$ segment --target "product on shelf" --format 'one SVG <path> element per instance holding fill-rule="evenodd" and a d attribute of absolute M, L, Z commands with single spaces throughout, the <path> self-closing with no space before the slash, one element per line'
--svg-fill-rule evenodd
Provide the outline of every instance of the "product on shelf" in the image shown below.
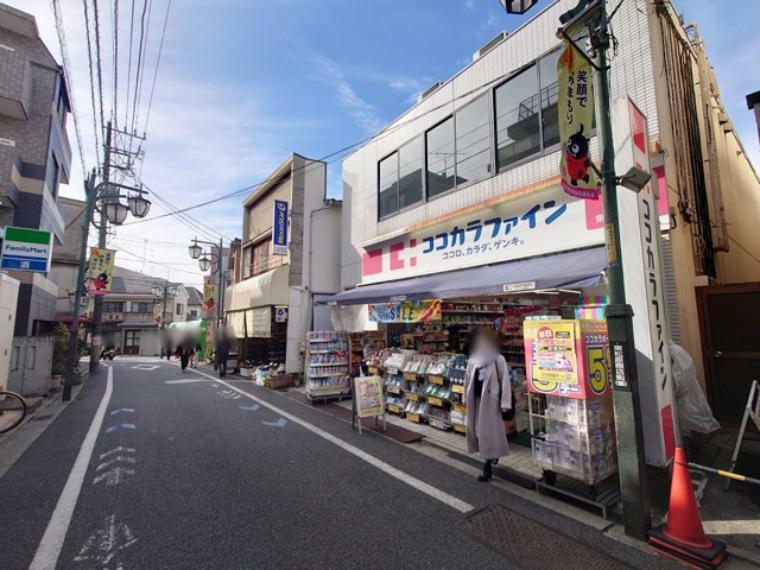
<path fill-rule="evenodd" d="M 311 398 L 337 396 L 350 392 L 350 374 L 349 343 L 348 334 L 337 331 L 313 331 L 307 333 L 306 354 L 306 385 L 307 395 Z"/>

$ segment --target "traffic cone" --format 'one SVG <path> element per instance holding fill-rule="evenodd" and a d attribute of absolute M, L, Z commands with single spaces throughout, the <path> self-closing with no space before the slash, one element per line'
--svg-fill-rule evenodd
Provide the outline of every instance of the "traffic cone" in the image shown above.
<path fill-rule="evenodd" d="M 668 516 L 666 525 L 662 529 L 650 531 L 649 536 L 650 542 L 659 550 L 669 556 L 674 556 L 701 568 L 711 569 L 719 567 L 725 558 L 726 545 L 720 541 L 708 538 L 704 532 L 688 468 L 688 464 L 683 449 L 679 447 L 675 450 L 672 475 Z"/>

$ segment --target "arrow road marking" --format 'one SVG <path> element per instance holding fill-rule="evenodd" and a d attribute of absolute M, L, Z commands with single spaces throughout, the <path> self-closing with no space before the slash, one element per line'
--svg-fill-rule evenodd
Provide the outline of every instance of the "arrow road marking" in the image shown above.
<path fill-rule="evenodd" d="M 135 470 L 117 466 L 100 475 L 96 476 L 93 481 L 93 485 L 105 480 L 107 486 L 117 485 L 123 481 L 126 475 L 135 475 Z"/>
<path fill-rule="evenodd" d="M 128 463 L 135 464 L 136 460 L 131 457 L 118 456 L 113 459 L 102 463 L 97 466 L 96 471 L 99 471 L 117 462 L 122 461 Z"/>
<path fill-rule="evenodd" d="M 237 399 L 241 398 L 241 395 L 232 390 L 223 390 L 218 392 L 217 393 L 217 394 L 224 398 L 231 399 Z"/>
<path fill-rule="evenodd" d="M 218 384 L 222 384 L 299 426 L 338 447 L 344 451 L 369 464 L 386 474 L 406 484 L 420 492 L 462 513 L 472 511 L 474 506 L 399 469 L 311 423 L 237 387 L 222 380 L 217 380 Z M 214 380 L 214 378 L 198 370 L 192 370 L 196 374 Z"/>
<path fill-rule="evenodd" d="M 133 413 L 136 411 L 132 408 L 122 408 L 120 409 L 114 410 L 110 412 L 110 416 L 116 415 L 122 412 Z"/>
<path fill-rule="evenodd" d="M 275 422 L 262 421 L 261 423 L 268 426 L 281 428 L 285 426 L 288 422 L 284 418 L 280 418 Z"/>
<path fill-rule="evenodd" d="M 97 531 L 89 537 L 74 560 L 76 562 L 92 561 L 94 567 L 105 567 L 121 551 L 131 546 L 137 542 L 133 532 L 126 524 L 116 521 L 116 516 L 113 514 L 105 519 L 105 526 Z M 117 562 L 114 568 L 122 568 L 121 564 Z"/>
<path fill-rule="evenodd" d="M 134 366 L 130 368 L 135 369 L 149 371 L 155 370 L 156 369 L 160 367 L 157 365 L 139 364 Z"/>
<path fill-rule="evenodd" d="M 106 433 L 111 433 L 119 429 L 119 427 L 126 429 L 132 429 L 132 430 L 136 429 L 136 425 L 133 423 L 122 423 L 121 426 L 111 426 L 106 429 Z"/>
<path fill-rule="evenodd" d="M 135 449 L 119 446 L 102 454 L 99 457 L 101 460 L 115 453 L 123 452 L 128 453 L 135 453 Z"/>
<path fill-rule="evenodd" d="M 98 435 L 101 429 L 106 411 L 109 405 L 113 390 L 113 368 L 108 367 L 107 380 L 105 391 L 82 444 L 66 482 L 30 565 L 30 570 L 44 570 L 57 567 L 58 560 L 82 487 Z"/>
<path fill-rule="evenodd" d="M 256 411 L 261 408 L 259 404 L 253 404 L 250 406 L 240 406 L 238 407 L 242 410 L 251 411 Z"/>

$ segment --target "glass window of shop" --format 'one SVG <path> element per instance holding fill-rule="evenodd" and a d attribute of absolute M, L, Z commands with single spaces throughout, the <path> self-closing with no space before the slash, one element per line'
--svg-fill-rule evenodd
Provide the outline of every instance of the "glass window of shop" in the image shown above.
<path fill-rule="evenodd" d="M 456 147 L 456 180 L 458 186 L 485 178 L 491 173 L 491 138 L 488 97 L 482 96 L 471 103 L 459 110 L 455 115 Z"/>
<path fill-rule="evenodd" d="M 503 168 L 538 152 L 541 148 L 539 118 L 538 76 L 534 65 L 500 86 L 495 91 L 496 135 L 498 168 Z"/>
<path fill-rule="evenodd" d="M 398 152 L 395 152 L 379 162 L 378 176 L 379 200 L 379 217 L 382 218 L 399 210 L 398 183 Z"/>
<path fill-rule="evenodd" d="M 454 126 L 454 117 L 450 117 L 431 129 L 426 134 L 427 168 L 426 172 L 428 199 L 453 189 L 456 185 L 455 164 L 456 160 Z"/>
<path fill-rule="evenodd" d="M 424 166 L 424 150 L 422 137 L 418 137 L 400 148 L 399 153 L 399 209 L 403 209 L 414 204 L 422 201 L 423 193 L 423 182 L 422 173 Z"/>
<path fill-rule="evenodd" d="M 542 136 L 544 149 L 560 143 L 558 117 L 558 82 L 557 65 L 560 52 L 558 49 L 540 59 L 538 65 L 539 71 L 541 114 Z"/>

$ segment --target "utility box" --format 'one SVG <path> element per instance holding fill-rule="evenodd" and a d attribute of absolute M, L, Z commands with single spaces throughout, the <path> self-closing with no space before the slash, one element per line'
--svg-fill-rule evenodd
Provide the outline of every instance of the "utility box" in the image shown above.
<path fill-rule="evenodd" d="M 5 390 L 8 385 L 8 377 L 12 356 L 12 352 L 19 285 L 19 281 L 3 273 L 0 273 L 0 390 Z"/>

